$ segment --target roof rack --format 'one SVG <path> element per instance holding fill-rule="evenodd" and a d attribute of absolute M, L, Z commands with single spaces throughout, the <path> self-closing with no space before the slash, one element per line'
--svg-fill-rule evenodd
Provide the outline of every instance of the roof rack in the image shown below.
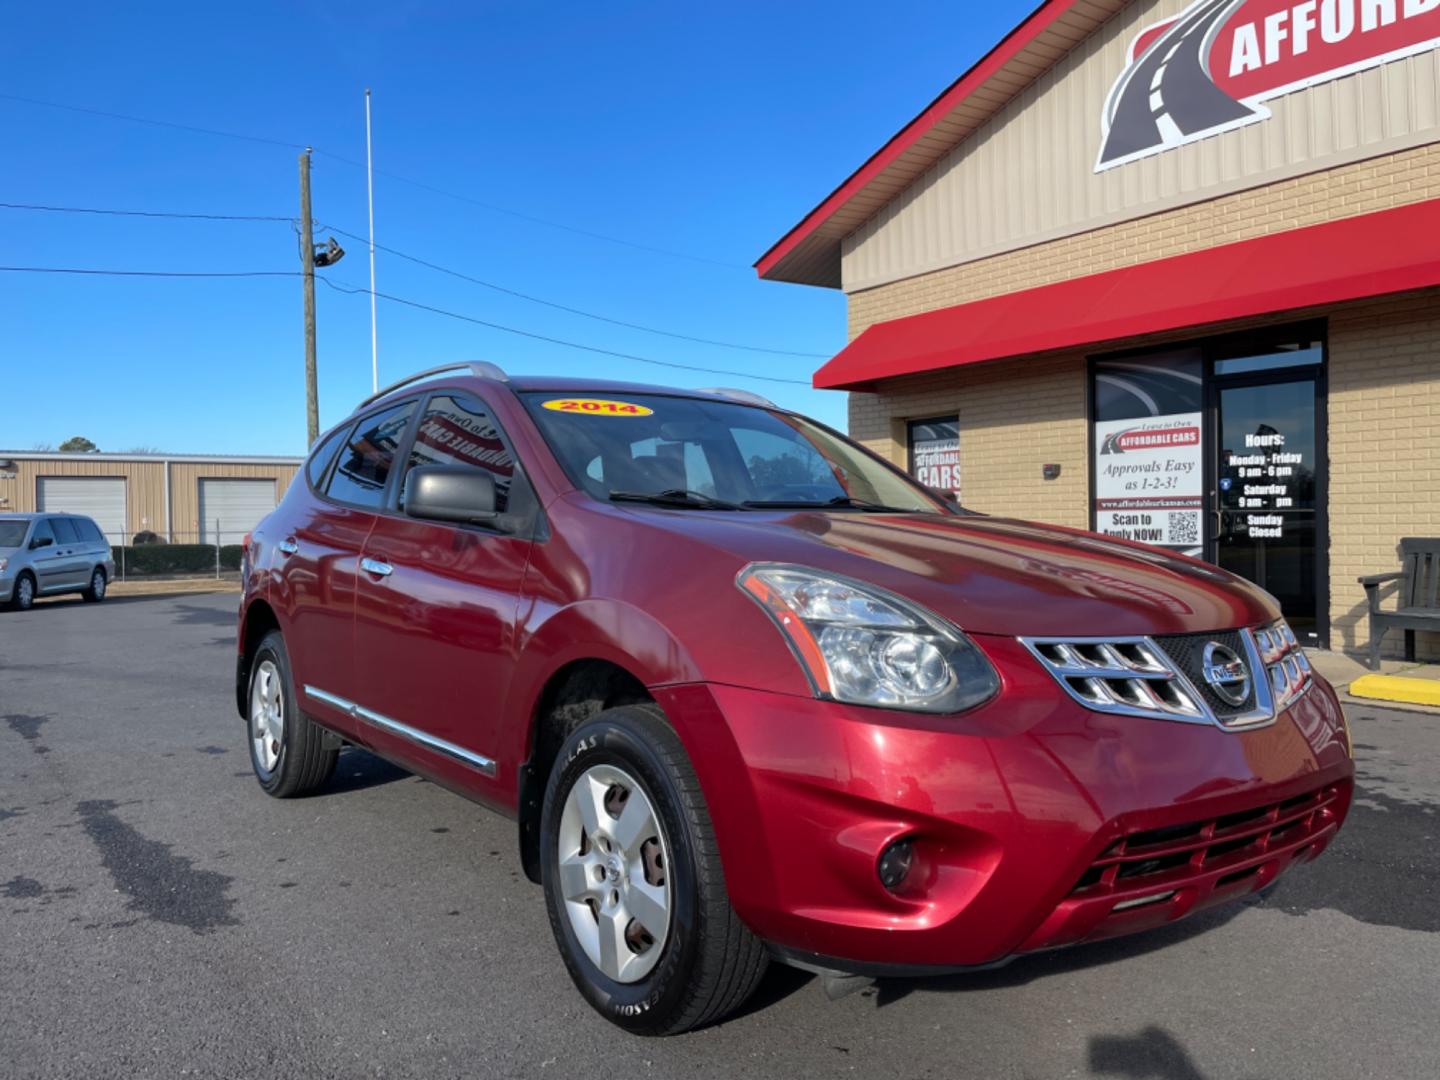
<path fill-rule="evenodd" d="M 718 387 L 702 388 L 699 392 L 712 394 L 748 404 L 772 408 L 779 408 L 774 402 L 760 394 L 741 389 Z"/>
<path fill-rule="evenodd" d="M 400 388 L 425 379 L 457 371 L 465 371 L 475 377 L 508 382 L 508 376 L 498 365 L 483 361 L 470 361 L 453 363 L 432 368 L 411 375 L 377 391 L 362 401 L 357 408 L 362 408 Z"/>

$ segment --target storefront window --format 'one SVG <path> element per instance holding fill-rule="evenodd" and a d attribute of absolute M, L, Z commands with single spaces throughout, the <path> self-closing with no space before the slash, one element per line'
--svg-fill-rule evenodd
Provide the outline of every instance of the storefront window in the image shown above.
<path fill-rule="evenodd" d="M 1094 365 L 1094 526 L 1097 532 L 1201 555 L 1203 542 L 1204 477 L 1202 450 L 1203 408 L 1203 358 L 1200 350 L 1192 348 L 1131 359 L 1098 360 Z"/>
<path fill-rule="evenodd" d="M 960 499 L 959 422 L 957 416 L 910 421 L 908 425 L 909 470 L 917 481 L 935 490 L 953 494 L 956 499 Z"/>

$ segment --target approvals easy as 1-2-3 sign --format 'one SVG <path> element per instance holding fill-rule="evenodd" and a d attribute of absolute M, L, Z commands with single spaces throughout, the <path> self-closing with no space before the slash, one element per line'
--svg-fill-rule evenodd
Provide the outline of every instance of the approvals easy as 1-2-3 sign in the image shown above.
<path fill-rule="evenodd" d="M 1440 47 L 1440 0 L 1197 0 L 1176 17 L 1147 27 L 1131 42 L 1126 65 L 1107 98 L 1103 112 L 1101 149 L 1095 169 L 1099 172 L 1218 133 L 1270 118 L 1267 100 L 1396 59 Z"/>

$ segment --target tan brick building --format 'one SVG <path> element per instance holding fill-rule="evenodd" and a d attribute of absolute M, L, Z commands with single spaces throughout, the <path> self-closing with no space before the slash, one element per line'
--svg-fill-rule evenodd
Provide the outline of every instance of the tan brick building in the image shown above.
<path fill-rule="evenodd" d="M 1400 536 L 1440 536 L 1440 0 L 1048 0 L 773 246 L 756 265 L 761 277 L 845 290 L 851 344 L 815 374 L 817 387 L 849 391 L 850 434 L 977 509 L 1088 528 L 1181 549 L 1245 575 L 1272 591 L 1312 645 L 1363 648 L 1368 632 L 1358 575 L 1395 569 Z"/>

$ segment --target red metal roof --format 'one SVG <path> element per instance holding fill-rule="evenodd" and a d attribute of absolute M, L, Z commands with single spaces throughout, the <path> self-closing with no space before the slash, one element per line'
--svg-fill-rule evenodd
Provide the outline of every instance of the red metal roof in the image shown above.
<path fill-rule="evenodd" d="M 900 131 L 772 247 L 754 264 L 761 278 L 835 287 L 840 285 L 840 241 L 979 126 L 1010 99 L 1130 0 L 1044 0 L 1025 20 Z"/>
<path fill-rule="evenodd" d="M 814 386 L 826 389 L 863 389 L 884 378 L 1114 341 L 1142 335 L 1440 285 L 1440 198 L 1288 231 L 963 304 L 871 326 L 815 374 Z"/>

